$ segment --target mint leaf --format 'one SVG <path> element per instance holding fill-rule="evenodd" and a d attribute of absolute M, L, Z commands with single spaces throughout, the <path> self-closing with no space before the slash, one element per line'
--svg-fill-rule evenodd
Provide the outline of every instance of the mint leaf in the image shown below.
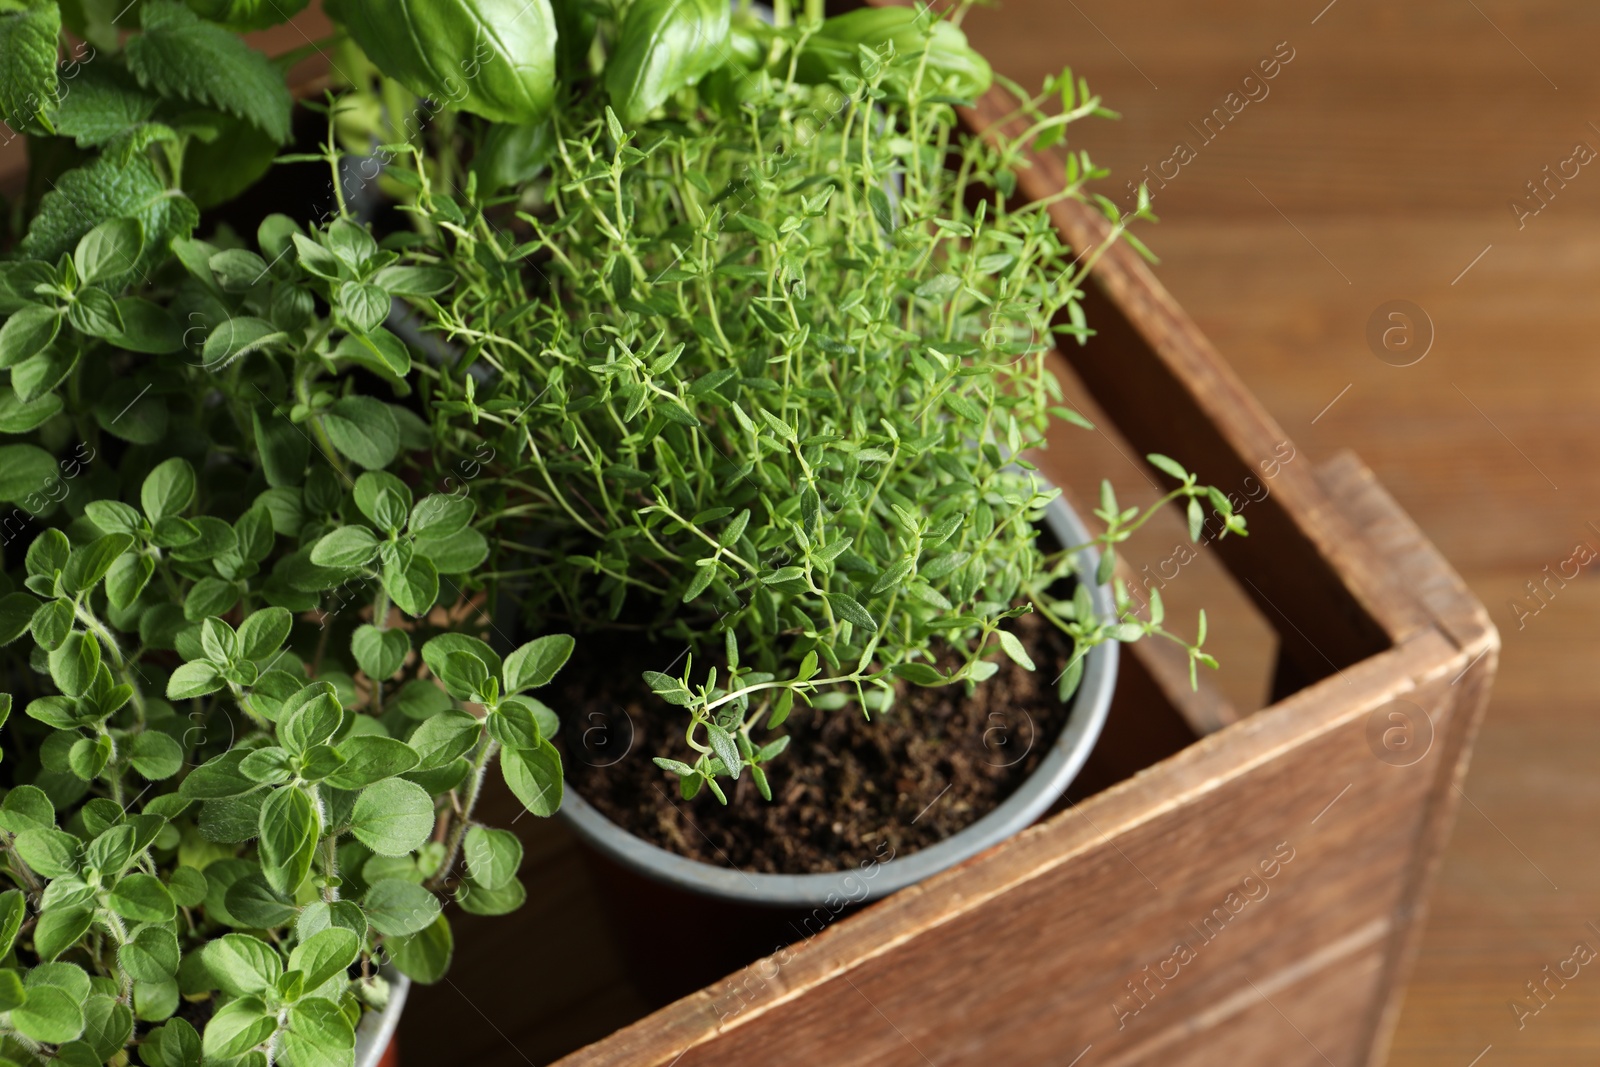
<path fill-rule="evenodd" d="M 54 129 L 61 135 L 74 137 L 79 148 L 86 148 L 101 145 L 146 122 L 154 113 L 160 102 L 158 97 L 143 90 L 121 69 L 108 64 L 86 63 L 65 89 L 53 116 Z"/>
<path fill-rule="evenodd" d="M 34 0 L 21 10 L 0 13 L 0 121 L 18 131 L 39 127 L 48 104 L 54 101 L 57 91 L 57 42 L 61 27 L 58 4 Z"/>
<path fill-rule="evenodd" d="M 20 246 L 25 256 L 52 261 L 74 250 L 79 240 L 101 222 L 122 216 L 139 220 L 145 237 L 143 250 L 132 270 L 119 279 L 106 279 L 103 283 L 108 289 L 130 280 L 130 275 L 142 275 L 154 261 L 165 257 L 173 237 L 188 236 L 198 222 L 198 210 L 187 198 L 173 195 L 148 157 L 136 156 L 125 159 L 103 157 L 90 164 L 66 172 L 40 200 L 39 209 Z"/>
<path fill-rule="evenodd" d="M 140 12 L 144 33 L 129 40 L 125 53 L 128 65 L 143 86 L 169 98 L 176 97 L 212 107 L 246 120 L 280 143 L 289 140 L 292 99 L 280 74 L 265 55 L 249 47 L 236 35 L 218 26 L 204 22 L 182 4 L 169 0 L 149 0 Z"/>

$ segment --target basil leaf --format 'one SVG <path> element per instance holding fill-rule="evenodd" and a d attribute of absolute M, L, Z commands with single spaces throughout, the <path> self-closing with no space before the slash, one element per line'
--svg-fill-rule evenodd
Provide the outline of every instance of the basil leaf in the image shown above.
<path fill-rule="evenodd" d="M 636 0 L 628 8 L 618 32 L 617 43 L 606 64 L 605 85 L 618 116 L 626 126 L 638 126 L 676 91 L 693 84 L 725 62 L 731 17 L 729 4 L 722 0 Z"/>

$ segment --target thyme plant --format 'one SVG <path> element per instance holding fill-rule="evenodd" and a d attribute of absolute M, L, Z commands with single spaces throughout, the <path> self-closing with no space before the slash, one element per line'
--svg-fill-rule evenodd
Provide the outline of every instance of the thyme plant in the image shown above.
<path fill-rule="evenodd" d="M 987 86 L 987 65 L 962 59 L 966 40 L 947 22 L 940 34 L 901 10 L 896 37 L 855 17 L 754 30 L 754 60 L 680 94 L 659 120 L 623 122 L 606 96 L 584 86 L 553 112 L 544 173 L 510 206 L 432 182 L 419 152 L 410 175 L 427 254 L 461 280 L 449 293 L 414 303 L 426 326 L 458 345 L 462 356 L 428 381 L 436 421 L 468 418 L 480 438 L 512 462 L 491 490 L 503 515 L 537 516 L 538 537 L 500 544 L 502 574 L 527 581 L 530 617 L 600 629 L 622 620 L 695 650 L 678 674 L 648 673 L 646 682 L 685 715 L 684 749 L 656 760 L 691 795 L 748 771 L 771 799 L 764 767 L 788 742 L 776 733 L 797 700 L 872 714 L 888 709 L 904 686 L 976 685 L 998 671 L 997 655 L 1035 665 L 1006 623 L 1038 610 L 1077 650 L 1059 675 L 1063 700 L 1075 690 L 1087 649 L 1152 633 L 1183 643 L 1194 663 L 1212 664 L 1200 647 L 1165 630 L 1161 617 L 1095 619 L 1083 580 L 1106 581 L 1113 545 L 1149 514 L 1122 510 L 1107 490 L 1099 576 L 1079 575 L 1078 592 L 1062 594 L 1078 545 L 1047 553 L 1039 545 L 1039 519 L 1058 491 L 1041 483 L 1027 454 L 1043 446 L 1051 420 L 1085 421 L 1064 405 L 1045 355 L 1063 337 L 1083 342 L 1082 286 L 1099 250 L 1066 248 L 1051 222 L 1050 203 L 1090 197 L 1101 174 L 1080 151 L 1068 157 L 1067 184 L 1052 199 L 1014 205 L 1015 174 L 1027 150 L 1059 143 L 1070 123 L 1109 113 L 1069 71 L 1021 99 L 1017 137 L 973 138 L 961 132 L 954 104 Z M 1210 503 L 1227 530 L 1243 531 L 1224 498 L 1162 456 L 1197 524 Z M 1095 196 L 1113 223 L 1113 240 L 1131 220 Z"/>

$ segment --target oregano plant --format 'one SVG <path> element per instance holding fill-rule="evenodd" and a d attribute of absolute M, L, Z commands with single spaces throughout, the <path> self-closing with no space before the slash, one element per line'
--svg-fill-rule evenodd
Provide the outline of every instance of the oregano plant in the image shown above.
<path fill-rule="evenodd" d="M 273 214 L 245 241 L 225 230 L 207 242 L 132 210 L 106 218 L 48 256 L 26 238 L 0 266 L 0 466 L 6 548 L 0 576 L 0 640 L 8 671 L 0 698 L 6 788 L 0 814 L 0 1064 L 82 1063 L 350 1065 L 362 1012 L 384 1006 L 394 974 L 437 982 L 453 953 L 447 904 L 475 914 L 501 915 L 524 904 L 517 836 L 478 821 L 478 800 L 499 779 L 534 815 L 550 815 L 563 797 L 554 715 L 538 698 L 573 649 L 563 635 L 505 643 L 483 609 L 492 524 L 470 479 L 486 456 L 470 436 L 423 416 L 412 349 L 386 326 L 393 299 L 429 299 L 455 284 L 442 268 L 342 213 L 311 225 Z"/>

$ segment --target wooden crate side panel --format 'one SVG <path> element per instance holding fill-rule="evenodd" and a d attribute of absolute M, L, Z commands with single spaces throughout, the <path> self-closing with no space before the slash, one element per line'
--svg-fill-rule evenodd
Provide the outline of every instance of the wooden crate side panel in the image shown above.
<path fill-rule="evenodd" d="M 1237 1015 L 1215 1018 L 1218 1003 L 1250 1007 L 1243 995 L 1334 943 L 1372 950 L 1400 910 L 1432 780 L 1426 762 L 1398 769 L 1373 756 L 1363 713 L 1292 752 L 1132 831 L 899 949 L 874 958 L 751 1024 L 684 1055 L 681 1067 L 739 1064 L 786 1045 L 840 1067 L 876 1064 L 1054 1064 L 1090 1044 L 1105 1057 L 1125 1053 L 1170 1030 L 1191 1033 L 1189 1047 L 1218 1053 L 1219 1025 L 1227 1021 L 1226 1043 L 1241 1036 Z M 1368 967 L 1356 1002 L 1334 1008 L 1318 999 L 1302 1012 L 1313 1029 L 1338 1029 L 1338 1046 L 1323 1051 L 1350 1063 L 1368 1041 L 1361 1025 L 1379 991 L 1379 968 Z M 1233 1063 L 1285 1063 L 1278 1013 L 1250 1011 L 1253 1052 Z M 1346 977 L 1306 975 L 1303 984 L 1345 988 Z M 1449 731 L 1449 711 L 1441 708 L 1437 729 Z"/>
<path fill-rule="evenodd" d="M 1367 741 L 1368 714 L 1401 694 L 1423 703 L 1436 698 L 1407 679 L 1438 676 L 1458 653 L 1434 633 L 1358 665 L 1281 705 L 1223 731 L 944 876 L 907 891 L 567 1059 L 563 1065 L 734 1064 L 792 1049 L 790 1061 L 837 1064 L 956 1063 L 1061 1063 L 1056 1051 L 1074 1041 L 1115 1052 L 1202 1017 L 1253 982 L 1269 981 L 1361 930 L 1380 940 L 1399 911 L 1432 777 L 1424 764 L 1401 769 L 1379 761 Z M 1171 958 L 1186 929 L 1194 940 L 1213 934 L 1131 1018 L 1114 1007 L 1129 982 Z M 1227 897 L 1252 870 L 1268 891 L 1226 923 L 1214 910 L 1239 905 Z M 1363 1010 L 1341 1015 L 1358 1048 L 1371 1039 L 1361 1027 L 1379 987 L 1373 982 Z M 1264 879 L 1280 845 L 1295 854 Z M 1438 728 L 1447 735 L 1451 721 L 1445 708 Z"/>
<path fill-rule="evenodd" d="M 1461 647 L 1465 664 L 1446 683 L 1446 699 L 1452 704 L 1455 727 L 1440 739 L 1441 749 L 1430 797 L 1429 815 L 1414 849 L 1410 885 L 1402 900 L 1407 907 L 1394 931 L 1385 960 L 1382 994 L 1375 1005 L 1369 1063 L 1386 1063 L 1389 1043 L 1400 1013 L 1402 990 L 1420 945 L 1428 897 L 1457 809 L 1474 741 L 1483 719 L 1498 661 L 1499 636 L 1484 607 L 1471 594 L 1466 585 L 1364 465 L 1352 454 L 1346 451 L 1318 468 L 1318 476 L 1331 495 L 1360 526 L 1366 540 L 1438 619 L 1440 628 Z"/>
<path fill-rule="evenodd" d="M 1141 450 L 1173 453 L 1224 489 L 1262 478 L 1261 464 L 1272 460 L 1287 436 L 1232 372 L 1131 247 L 1119 242 L 1104 251 L 1093 274 L 1100 287 L 1086 294 L 1085 313 L 1098 335 L 1085 347 L 1069 346 L 1063 352 L 1123 434 Z M 1306 464 L 1289 463 L 1277 471 L 1271 496 L 1251 509 L 1251 523 L 1263 533 L 1246 546 L 1231 539 L 1218 543 L 1220 556 L 1256 598 L 1264 614 L 1285 621 L 1285 644 L 1315 677 L 1322 677 L 1430 624 L 1414 599 L 1365 567 L 1356 532 L 1332 504 Z M 1095 209 L 1071 200 L 1053 203 L 1049 211 L 1061 235 L 1075 248 L 1087 249 L 1102 243 L 1110 227 Z M 1066 185 L 1061 159 L 1045 153 L 1019 173 L 1019 195 L 1026 200 L 1045 199 Z M 996 88 L 967 113 L 969 126 L 979 131 L 993 129 L 1012 110 L 1011 97 Z"/>
<path fill-rule="evenodd" d="M 1267 1062 L 1277 1067 L 1344 1067 L 1362 1062 L 1359 1047 L 1348 1020 L 1359 1016 L 1365 1004 L 1369 1003 L 1383 963 L 1383 952 L 1377 948 L 1341 958 L 1316 973 L 1313 980 L 1289 981 L 1276 988 L 1245 989 L 1242 1009 L 1201 1034 L 1174 1033 L 1175 1040 L 1165 1049 L 1139 1053 L 1136 1059 L 1092 1063 L 1087 1055 L 1078 1067 L 1131 1067 L 1135 1064 L 1168 1067 L 1215 1067 Z"/>

